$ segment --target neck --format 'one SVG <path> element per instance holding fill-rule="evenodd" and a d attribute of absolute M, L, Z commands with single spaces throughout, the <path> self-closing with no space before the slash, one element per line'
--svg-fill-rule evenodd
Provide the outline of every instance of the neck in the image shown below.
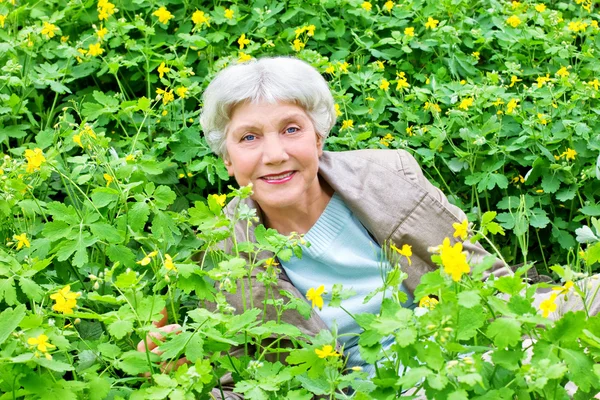
<path fill-rule="evenodd" d="M 332 188 L 325 181 L 320 179 L 319 191 L 318 195 L 313 197 L 310 202 L 306 201 L 299 201 L 289 207 L 281 209 L 267 209 L 261 208 L 263 215 L 263 221 L 265 226 L 276 230 L 283 235 L 288 235 L 294 232 L 302 234 L 306 234 L 319 218 L 325 209 L 334 192 Z"/>

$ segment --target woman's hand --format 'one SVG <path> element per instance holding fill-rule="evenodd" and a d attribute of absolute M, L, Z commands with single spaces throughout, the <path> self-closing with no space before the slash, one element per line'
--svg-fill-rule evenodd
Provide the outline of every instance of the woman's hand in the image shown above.
<path fill-rule="evenodd" d="M 162 354 L 159 345 L 154 342 L 164 342 L 166 334 L 173 333 L 178 334 L 181 330 L 181 326 L 178 324 L 167 324 L 168 320 L 168 315 L 165 307 L 160 313 L 164 315 L 162 319 L 153 323 L 160 331 L 151 332 L 146 336 L 145 340 L 140 341 L 137 345 L 137 350 L 141 352 L 151 351 L 153 353 L 158 355 Z M 164 362 L 161 363 L 161 372 L 169 372 L 188 362 L 187 358 L 183 357 L 176 361 Z M 150 374 L 146 372 L 145 376 L 150 376 Z"/>

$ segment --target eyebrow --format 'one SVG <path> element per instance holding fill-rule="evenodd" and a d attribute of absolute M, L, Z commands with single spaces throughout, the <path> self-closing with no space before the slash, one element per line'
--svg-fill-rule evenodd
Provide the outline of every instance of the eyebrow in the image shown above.
<path fill-rule="evenodd" d="M 284 115 L 279 119 L 278 124 L 283 125 L 288 123 L 292 120 L 299 118 L 303 118 L 307 117 L 310 120 L 306 114 L 303 115 L 302 113 L 294 111 Z M 245 124 L 237 127 L 233 130 L 227 130 L 232 134 L 239 131 L 245 131 L 249 130 L 258 129 L 259 126 L 252 124 Z"/>

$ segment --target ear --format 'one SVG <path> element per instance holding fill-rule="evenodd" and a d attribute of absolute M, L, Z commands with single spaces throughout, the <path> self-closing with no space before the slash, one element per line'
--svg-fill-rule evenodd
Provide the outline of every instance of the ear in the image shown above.
<path fill-rule="evenodd" d="M 316 143 L 319 157 L 323 154 L 323 150 L 324 142 L 323 138 L 317 133 L 316 136 Z"/>
<path fill-rule="evenodd" d="M 223 160 L 224 164 L 225 165 L 228 172 L 229 176 L 234 176 L 234 171 L 233 166 L 231 162 L 227 156 L 223 156 Z"/>

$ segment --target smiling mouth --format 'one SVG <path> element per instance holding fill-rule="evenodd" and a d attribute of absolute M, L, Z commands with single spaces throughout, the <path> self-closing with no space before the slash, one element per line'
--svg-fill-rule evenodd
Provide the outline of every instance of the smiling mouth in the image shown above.
<path fill-rule="evenodd" d="M 268 183 L 284 183 L 288 181 L 292 178 L 296 171 L 289 171 L 284 173 L 278 174 L 266 175 L 261 177 L 260 179 Z"/>

